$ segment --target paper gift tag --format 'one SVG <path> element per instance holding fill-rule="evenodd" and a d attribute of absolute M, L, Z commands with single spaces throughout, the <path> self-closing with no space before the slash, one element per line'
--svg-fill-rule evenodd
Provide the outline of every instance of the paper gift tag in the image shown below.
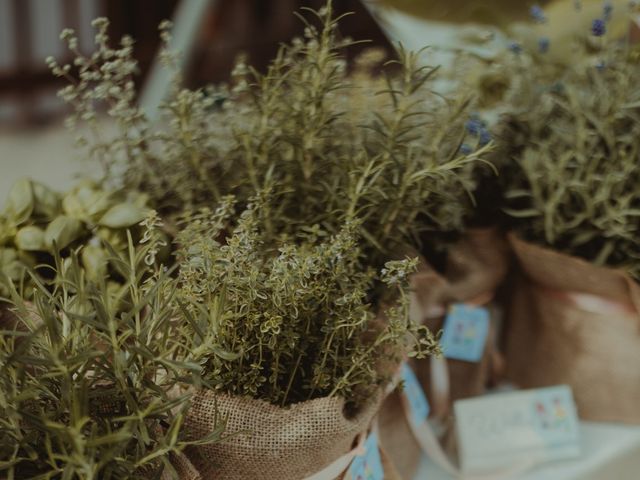
<path fill-rule="evenodd" d="M 494 394 L 476 398 L 456 401 L 454 406 L 461 467 L 466 472 L 479 472 L 511 467 L 529 462 L 534 463 L 575 457 L 580 454 L 579 425 L 571 390 L 567 385 L 547 388 Z"/>
<path fill-rule="evenodd" d="M 445 320 L 441 344 L 445 358 L 454 359 L 472 362 L 478 362 L 482 357 L 487 339 L 490 319 L 488 310 L 484 308 L 471 306 L 463 304 L 453 304 L 450 309 Z"/>
<path fill-rule="evenodd" d="M 403 389 L 402 393 L 407 400 L 409 408 L 411 421 L 416 425 L 420 425 L 426 421 L 430 410 L 429 404 L 423 389 L 411 367 L 405 362 L 401 368 L 401 376 L 403 383 Z"/>
<path fill-rule="evenodd" d="M 352 480 L 384 480 L 384 472 L 378 444 L 378 440 L 377 433 L 373 432 L 368 437 L 364 445 L 364 451 L 361 455 L 357 455 L 352 462 L 349 471 L 349 475 Z"/>

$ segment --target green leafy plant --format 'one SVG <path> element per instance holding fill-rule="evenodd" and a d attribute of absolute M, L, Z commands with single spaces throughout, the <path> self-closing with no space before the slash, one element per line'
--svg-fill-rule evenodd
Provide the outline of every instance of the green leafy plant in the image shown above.
<path fill-rule="evenodd" d="M 415 261 L 408 260 L 388 262 L 379 275 L 388 288 L 387 307 L 379 312 L 367 301 L 376 272 L 361 267 L 357 222 L 347 222 L 337 234 L 331 234 L 317 226 L 306 230 L 297 243 L 285 242 L 272 249 L 267 248 L 265 228 L 260 218 L 265 207 L 265 200 L 258 200 L 250 205 L 227 235 L 221 235 L 229 226 L 233 200 L 227 198 L 215 212 L 206 210 L 191 215 L 178 236 L 179 298 L 184 316 L 193 330 L 196 344 L 192 354 L 204 362 L 205 380 L 214 390 L 235 395 L 247 395 L 284 406 L 297 402 L 324 396 L 342 396 L 349 406 L 357 408 L 392 377 L 393 368 L 406 352 L 420 357 L 438 351 L 437 341 L 424 326 L 414 325 L 408 318 L 407 276 L 415 267 Z"/>
<path fill-rule="evenodd" d="M 144 235 L 137 247 L 129 234 L 127 250 L 120 252 L 105 242 L 107 260 L 124 278 L 121 295 L 115 296 L 103 278 L 89 281 L 80 259 L 81 251 L 73 250 L 67 258 L 55 257 L 55 283 L 46 286 L 33 271 L 30 277 L 36 286 L 32 303 L 26 303 L 10 282 L 12 309 L 1 309 L 0 362 L 0 473 L 7 479 L 114 479 L 155 477 L 164 469 L 175 474 L 169 459 L 188 445 L 217 441 L 222 437 L 223 421 L 206 438 L 191 438 L 181 428 L 189 398 L 181 387 L 199 384 L 201 366 L 189 360 L 190 344 L 173 306 L 175 286 L 167 271 L 156 260 L 162 241 L 157 219 L 151 215 L 145 222 Z M 126 308 L 121 308 L 117 299 L 127 297 Z"/>
<path fill-rule="evenodd" d="M 423 231 L 458 231 L 473 205 L 468 194 L 475 187 L 474 167 L 489 147 L 485 143 L 464 153 L 460 148 L 466 136 L 467 101 L 462 98 L 447 100 L 430 90 L 438 68 L 419 66 L 417 55 L 400 50 L 399 59 L 385 65 L 386 78 L 369 75 L 349 75 L 343 49 L 352 42 L 340 37 L 329 5 L 320 12 L 307 11 L 305 36 L 283 47 L 264 74 L 241 62 L 236 66 L 230 88 L 187 90 L 177 83 L 165 106 L 162 126 L 155 131 L 135 103 L 131 76 L 136 68 L 131 56 L 130 40 L 124 39 L 119 49 L 108 46 L 105 20 L 98 21 L 97 50 L 90 59 L 77 52 L 78 78 L 68 76 L 71 69 L 51 61 L 54 73 L 69 77 L 72 83 L 61 95 L 75 106 L 78 118 L 92 120 L 96 103 L 105 103 L 120 129 L 116 138 L 90 142 L 93 153 L 109 166 L 108 178 L 129 190 L 148 192 L 153 206 L 169 217 L 198 207 L 214 205 L 229 193 L 237 197 L 240 211 L 259 190 L 268 189 L 278 199 L 265 214 L 265 232 L 274 240 L 283 236 L 296 237 L 301 226 L 317 224 L 332 235 L 339 231 L 347 218 L 360 217 L 360 232 L 367 244 L 367 263 L 378 268 L 389 258 L 409 245 L 415 248 Z M 73 51 L 77 40 L 69 32 L 65 35 Z M 163 58 L 171 65 L 173 56 L 166 50 Z M 162 38 L 168 40 L 167 25 L 163 25 Z"/>
<path fill-rule="evenodd" d="M 27 282 L 20 287 L 27 298 L 34 286 L 25 275 L 27 268 L 36 268 L 43 282 L 51 280 L 52 272 L 48 267 L 54 266 L 54 256 L 60 254 L 66 258 L 75 249 L 83 245 L 80 255 L 80 263 L 89 279 L 96 280 L 108 274 L 107 252 L 101 245 L 101 240 L 106 240 L 114 247 L 121 250 L 127 248 L 126 229 L 130 228 L 137 238 L 137 224 L 144 219 L 148 211 L 146 196 L 133 191 L 125 195 L 106 191 L 90 180 L 83 180 L 68 192 L 61 194 L 50 189 L 44 184 L 25 178 L 16 182 L 10 190 L 4 209 L 0 216 L 0 270 L 15 283 Z M 0 284 L 0 292 L 7 292 Z"/>
<path fill-rule="evenodd" d="M 637 52 L 627 44 L 590 38 L 589 43 L 594 50 L 591 55 L 542 82 L 523 82 L 521 101 L 506 118 L 503 135 L 508 156 L 501 167 L 507 204 L 506 213 L 512 217 L 511 224 L 525 238 L 586 259 L 596 264 L 624 268 L 636 278 L 640 278 L 640 195 L 637 188 L 640 183 L 638 136 L 640 129 L 640 93 L 635 80 L 640 71 Z M 595 22 L 591 36 L 602 33 Z"/>

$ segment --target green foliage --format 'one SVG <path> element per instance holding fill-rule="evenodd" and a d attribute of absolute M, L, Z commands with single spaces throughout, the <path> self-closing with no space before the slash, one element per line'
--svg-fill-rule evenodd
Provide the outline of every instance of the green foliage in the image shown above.
<path fill-rule="evenodd" d="M 79 260 L 87 276 L 94 281 L 108 274 L 106 250 L 100 244 L 101 240 L 107 240 L 113 247 L 122 250 L 127 248 L 126 228 L 137 229 L 137 224 L 145 218 L 148 212 L 146 196 L 135 192 L 130 192 L 126 195 L 105 191 L 92 181 L 85 179 L 64 195 L 54 191 L 39 182 L 22 178 L 11 188 L 3 211 L 0 215 L 0 271 L 14 282 L 20 284 L 22 293 L 28 297 L 33 289 L 33 283 L 25 276 L 27 269 L 36 267 L 42 281 L 51 281 L 53 264 L 55 255 L 60 254 L 66 258 L 75 249 L 84 244 Z M 8 294 L 0 279 L 0 293 Z"/>
<path fill-rule="evenodd" d="M 387 263 L 380 276 L 395 300 L 378 316 L 367 300 L 376 272 L 362 269 L 356 222 L 347 222 L 337 234 L 331 234 L 320 227 L 308 228 L 297 243 L 285 242 L 273 250 L 266 247 L 265 241 L 268 237 L 260 217 L 267 205 L 262 200 L 250 205 L 226 236 L 234 201 L 226 198 L 215 212 L 205 210 L 191 216 L 178 236 L 179 289 L 178 297 L 195 338 L 194 358 L 204 361 L 205 380 L 212 388 L 225 393 L 250 396 L 285 405 L 318 397 L 339 395 L 356 408 L 391 378 L 393 367 L 408 348 L 412 355 L 423 356 L 437 351 L 437 343 L 425 326 L 414 325 L 408 318 L 407 276 L 415 267 L 415 261 L 406 260 Z"/>
<path fill-rule="evenodd" d="M 0 306 L 0 477 L 11 479 L 116 479 L 153 478 L 165 467 L 173 473 L 168 454 L 178 452 L 191 443 L 218 441 L 224 426 L 222 422 L 207 438 L 195 439 L 180 431 L 190 396 L 181 393 L 181 386 L 198 383 L 201 367 L 189 360 L 190 338 L 176 319 L 173 305 L 175 287 L 169 273 L 155 261 L 162 241 L 156 218 L 150 217 L 145 223 L 144 238 L 136 248 L 130 235 L 127 249 L 120 253 L 106 242 L 107 260 L 122 276 L 124 283 L 116 292 L 109 288 L 105 279 L 88 280 L 77 249 L 66 258 L 55 257 L 56 277 L 52 285 L 44 285 L 33 272 L 31 278 L 36 286 L 32 303 L 26 303 L 15 289 L 11 288 L 12 311 Z"/>
<path fill-rule="evenodd" d="M 509 116 L 505 133 L 505 149 L 513 160 L 501 166 L 507 200 L 507 212 L 512 218 L 512 224 L 526 238 L 584 258 L 597 264 L 623 268 L 640 279 L 640 180 L 638 136 L 640 132 L 640 91 L 636 80 L 640 71 L 637 57 L 633 50 L 621 44 L 605 44 L 596 53 L 596 67 L 593 58 L 577 64 L 544 83 L 525 82 L 521 102 Z"/>
<path fill-rule="evenodd" d="M 426 230 L 459 231 L 472 205 L 468 193 L 475 187 L 473 167 L 486 151 L 486 146 L 466 155 L 460 153 L 468 107 L 465 99 L 446 100 L 430 90 L 437 68 L 418 66 L 417 55 L 400 50 L 399 60 L 386 64 L 387 78 L 348 74 L 344 49 L 351 41 L 340 38 L 330 6 L 319 13 L 307 12 L 305 36 L 282 48 L 264 75 L 241 62 L 235 68 L 231 88 L 184 90 L 177 84 L 165 106 L 162 126 L 154 132 L 132 99 L 130 74 L 134 69 L 128 40 L 117 50 L 105 44 L 106 23 L 99 21 L 98 52 L 90 59 L 79 56 L 80 77 L 61 94 L 76 107 L 78 117 L 92 118 L 96 102 L 105 102 L 121 130 L 115 139 L 91 142 L 93 152 L 100 158 L 119 159 L 124 175 L 111 168 L 106 178 L 124 183 L 126 189 L 148 192 L 154 206 L 165 216 L 216 204 L 227 194 L 234 194 L 241 210 L 257 192 L 267 189 L 277 198 L 266 215 L 265 233 L 274 239 L 287 235 L 294 238 L 302 226 L 318 224 L 331 235 L 339 232 L 345 220 L 356 214 L 361 220 L 360 231 L 367 244 L 367 263 L 380 268 L 386 259 L 409 243 L 416 247 L 420 233 Z M 55 73 L 68 76 L 68 69 L 51 62 Z M 165 51 L 164 57 L 170 64 L 173 56 Z M 162 36 L 167 41 L 166 24 Z"/>

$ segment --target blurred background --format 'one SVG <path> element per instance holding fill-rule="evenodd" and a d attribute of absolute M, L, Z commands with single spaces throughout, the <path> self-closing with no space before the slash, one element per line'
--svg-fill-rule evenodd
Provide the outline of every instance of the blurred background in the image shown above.
<path fill-rule="evenodd" d="M 73 173 L 89 173 L 90 166 L 77 161 L 77 153 L 73 148 L 73 135 L 62 127 L 66 107 L 55 94 L 65 81 L 51 75 L 45 63 L 45 57 L 52 56 L 62 63 L 70 60 L 69 53 L 59 36 L 63 28 L 73 28 L 78 34 L 81 50 L 85 53 L 91 52 L 93 45 L 92 19 L 101 16 L 109 17 L 111 38 L 116 40 L 126 33 L 135 39 L 135 55 L 140 64 L 139 87 L 144 88 L 158 48 L 158 24 L 165 19 L 174 19 L 180 10 L 195 9 L 205 13 L 197 20 L 192 46 L 186 54 L 185 74 L 188 86 L 197 86 L 226 80 L 236 56 L 245 52 L 250 63 L 262 69 L 274 55 L 279 44 L 301 33 L 303 25 L 292 13 L 302 7 L 320 8 L 325 0 L 7 0 L 0 0 L 0 204 L 9 186 L 18 178 L 27 175 L 47 182 L 56 188 L 65 188 L 73 183 Z M 357 13 L 343 21 L 342 30 L 345 35 L 372 40 L 373 44 L 389 48 L 389 44 L 377 23 L 359 0 L 339 0 L 334 3 L 338 13 L 353 12 Z"/>
<path fill-rule="evenodd" d="M 173 18 L 178 7 L 191 8 L 200 4 L 210 4 L 204 8 L 205 18 L 199 19 L 197 38 L 189 55 L 188 83 L 192 86 L 225 80 L 235 58 L 241 52 L 245 52 L 254 66 L 263 68 L 273 56 L 280 43 L 302 32 L 302 24 L 292 13 L 304 6 L 318 9 L 324 4 L 324 0 L 124 0 L 0 0 L 0 122 L 5 126 L 23 127 L 49 123 L 63 113 L 63 106 L 57 99 L 55 93 L 62 81 L 53 77 L 45 66 L 45 57 L 52 56 L 62 61 L 69 61 L 69 55 L 59 37 L 62 28 L 73 28 L 79 35 L 82 52 L 90 52 L 93 44 L 93 30 L 90 24 L 92 19 L 101 16 L 109 17 L 111 37 L 115 40 L 127 33 L 137 42 L 135 52 L 140 64 L 139 82 L 143 83 L 157 50 L 158 42 L 158 25 L 162 20 Z M 386 44 L 385 36 L 359 0 L 342 0 L 335 2 L 337 13 L 352 12 L 358 14 L 342 22 L 342 29 L 345 35 L 372 40 L 376 44 Z"/>
<path fill-rule="evenodd" d="M 78 152 L 73 149 L 73 133 L 67 132 L 62 125 L 67 108 L 55 95 L 64 82 L 50 73 L 45 64 L 45 57 L 54 56 L 61 64 L 71 59 L 59 36 L 63 28 L 73 28 L 78 33 L 81 51 L 88 54 L 93 48 L 92 19 L 101 16 L 109 17 L 111 38 L 115 40 L 127 33 L 135 39 L 135 53 L 140 65 L 139 86 L 144 92 L 162 87 L 148 85 L 160 81 L 152 68 L 158 47 L 158 24 L 163 20 L 191 16 L 191 20 L 182 26 L 182 37 L 189 37 L 184 70 L 187 84 L 192 87 L 226 80 L 234 61 L 240 53 L 245 53 L 252 65 L 262 70 L 274 55 L 279 45 L 302 32 L 302 23 L 292 13 L 303 7 L 320 8 L 326 0 L 0 0 L 0 203 L 8 188 L 17 178 L 28 175 L 61 189 L 73 184 L 73 173 L 89 174 L 91 166 L 77 160 Z M 411 48 L 418 48 L 427 44 L 452 42 L 451 34 L 470 24 L 506 29 L 511 22 L 526 19 L 531 2 L 520 0 L 334 0 L 335 13 L 355 12 L 341 22 L 341 33 L 355 39 L 370 39 L 370 45 L 386 48 L 391 54 L 393 41 L 401 40 Z M 375 13 L 381 5 L 392 7 L 399 14 L 392 17 L 393 29 L 385 24 L 385 19 Z M 575 0 L 538 1 L 547 7 L 549 3 L 572 5 Z"/>

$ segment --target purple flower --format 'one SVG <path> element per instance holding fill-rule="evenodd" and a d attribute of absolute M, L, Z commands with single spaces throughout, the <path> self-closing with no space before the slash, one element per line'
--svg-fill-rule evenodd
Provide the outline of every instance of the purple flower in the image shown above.
<path fill-rule="evenodd" d="M 480 132 L 479 139 L 479 146 L 484 146 L 488 144 L 492 139 L 492 137 L 489 131 L 485 129 L 484 129 Z"/>
<path fill-rule="evenodd" d="M 606 62 L 603 60 L 599 60 L 595 65 L 596 70 L 600 72 L 602 72 L 606 67 Z"/>
<path fill-rule="evenodd" d="M 547 20 L 543 10 L 538 4 L 534 5 L 530 8 L 530 14 L 533 20 L 538 23 L 546 23 Z"/>
<path fill-rule="evenodd" d="M 550 43 L 550 42 L 549 38 L 545 37 L 541 37 L 538 41 L 538 49 L 540 53 L 547 53 L 549 49 Z"/>
<path fill-rule="evenodd" d="M 470 155 L 473 151 L 473 150 L 471 146 L 465 143 L 461 145 L 459 150 L 461 154 L 466 155 Z"/>
<path fill-rule="evenodd" d="M 522 51 L 522 47 L 519 43 L 515 42 L 511 42 L 508 47 L 510 51 L 517 55 L 521 53 Z"/>
<path fill-rule="evenodd" d="M 473 116 L 466 122 L 465 126 L 468 133 L 474 136 L 478 136 L 485 127 L 484 122 L 477 117 Z"/>
<path fill-rule="evenodd" d="M 606 32 L 606 22 L 602 19 L 594 19 L 592 23 L 591 31 L 594 36 L 603 36 Z"/>

